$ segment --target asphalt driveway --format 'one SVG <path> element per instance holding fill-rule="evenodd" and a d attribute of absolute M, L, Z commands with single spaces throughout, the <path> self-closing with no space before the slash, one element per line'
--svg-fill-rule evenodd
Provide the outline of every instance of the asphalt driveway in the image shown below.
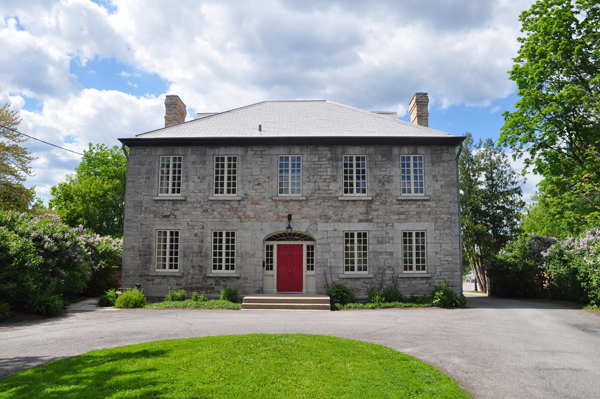
<path fill-rule="evenodd" d="M 0 326 L 0 376 L 52 360 L 80 354 L 91 350 L 158 340 L 201 336 L 255 333 L 298 333 L 321 334 L 361 340 L 383 345 L 414 356 L 438 367 L 479 398 L 600 398 L 600 314 L 542 303 L 471 296 L 468 300 L 469 309 L 397 309 L 327 312 L 293 311 L 275 311 L 100 309 L 88 302 L 72 305 L 66 315 L 42 321 Z"/>

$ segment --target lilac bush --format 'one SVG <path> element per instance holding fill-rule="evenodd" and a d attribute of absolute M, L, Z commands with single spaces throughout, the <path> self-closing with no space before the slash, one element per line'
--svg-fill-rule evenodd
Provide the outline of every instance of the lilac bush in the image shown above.
<path fill-rule="evenodd" d="M 589 304 L 600 307 L 600 228 L 595 228 L 575 237 L 569 237 L 564 240 L 557 242 L 542 253 L 544 260 L 543 266 L 550 276 L 549 283 L 549 294 L 552 298 L 570 300 Z"/>
<path fill-rule="evenodd" d="M 84 230 L 82 226 L 72 228 L 62 223 L 59 217 L 51 214 L 39 215 L 11 212 L 0 212 L 0 300 L 6 300 L 15 308 L 25 308 L 28 302 L 35 296 L 46 296 L 50 295 L 69 296 L 77 295 L 85 291 L 91 279 L 121 264 L 122 241 L 106 237 L 100 237 Z"/>
<path fill-rule="evenodd" d="M 528 235 L 522 235 L 513 240 L 508 242 L 498 254 L 488 262 L 486 270 L 491 282 L 492 294 L 501 296 L 531 298 L 539 298 L 547 295 L 546 290 L 548 278 L 542 253 L 556 242 L 555 238 L 542 236 Z"/>
<path fill-rule="evenodd" d="M 524 235 L 509 243 L 487 265 L 488 274 L 492 282 L 492 290 L 495 295 L 521 297 L 546 297 L 557 300 L 564 300 L 600 306 L 600 228 L 595 228 L 586 232 L 579 236 L 572 236 L 560 241 L 554 238 L 530 235 Z"/>

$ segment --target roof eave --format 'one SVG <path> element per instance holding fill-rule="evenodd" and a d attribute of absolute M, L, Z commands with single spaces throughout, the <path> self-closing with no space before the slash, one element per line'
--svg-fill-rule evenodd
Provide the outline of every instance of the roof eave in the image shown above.
<path fill-rule="evenodd" d="M 144 138 L 138 137 L 117 139 L 122 143 L 129 147 L 181 146 L 238 146 L 261 145 L 273 146 L 280 145 L 437 145 L 458 145 L 466 138 L 465 136 L 380 136 L 376 137 L 370 136 L 337 136 L 279 137 L 174 137 Z"/>

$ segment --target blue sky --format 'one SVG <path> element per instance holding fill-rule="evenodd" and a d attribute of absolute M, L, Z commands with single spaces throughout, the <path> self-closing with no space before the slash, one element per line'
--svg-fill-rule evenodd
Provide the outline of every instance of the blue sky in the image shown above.
<path fill-rule="evenodd" d="M 20 111 L 22 132 L 81 153 L 90 142 L 120 145 L 117 139 L 161 127 L 164 123 L 164 96 L 177 93 L 188 106 L 188 119 L 198 112 L 222 111 L 265 100 L 300 99 L 325 99 L 368 110 L 397 111 L 403 120 L 408 120 L 407 106 L 415 91 L 430 93 L 430 126 L 458 136 L 468 131 L 476 137 L 498 139 L 504 110 L 511 110 L 516 100 L 516 88 L 506 75 L 518 50 L 519 13 L 531 6 L 531 1 L 509 0 L 450 2 L 443 0 L 368 1 L 256 0 L 251 2 L 174 0 L 167 2 L 156 0 L 28 0 L 17 2 L 0 1 L 0 39 L 4 46 L 0 59 L 0 105 L 10 101 L 13 109 Z M 26 144 L 37 159 L 31 164 L 36 175 L 26 180 L 45 201 L 51 198 L 50 188 L 63 180 L 79 162 L 79 156 L 30 140 Z M 524 191 L 526 199 L 535 191 L 536 176 L 529 176 Z"/>

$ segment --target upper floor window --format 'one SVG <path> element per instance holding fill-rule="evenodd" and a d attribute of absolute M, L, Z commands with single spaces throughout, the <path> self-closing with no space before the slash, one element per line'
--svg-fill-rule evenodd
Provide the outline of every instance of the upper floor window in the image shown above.
<path fill-rule="evenodd" d="M 181 195 L 182 160 L 182 156 L 160 156 L 160 163 L 159 186 L 159 195 Z"/>
<path fill-rule="evenodd" d="M 212 268 L 213 272 L 235 272 L 236 244 L 236 231 L 213 231 L 213 239 Z"/>
<path fill-rule="evenodd" d="M 234 155 L 232 156 L 215 156 L 214 161 L 214 195 L 230 195 L 235 196 L 237 193 L 237 163 L 238 157 Z"/>
<path fill-rule="evenodd" d="M 408 156 L 401 156 L 400 162 L 401 164 L 401 193 L 404 195 L 424 195 L 424 185 L 423 162 L 423 155 L 410 155 Z"/>
<path fill-rule="evenodd" d="M 161 271 L 161 270 L 166 271 L 170 270 L 174 271 L 178 271 L 179 267 L 179 230 L 158 230 L 156 238 L 156 270 Z"/>
<path fill-rule="evenodd" d="M 357 231 L 355 232 L 344 232 L 344 273 L 368 273 L 368 232 L 364 231 Z"/>
<path fill-rule="evenodd" d="M 343 160 L 343 195 L 367 195 L 367 178 L 366 155 L 344 155 Z"/>
<path fill-rule="evenodd" d="M 302 167 L 302 161 L 301 156 L 292 156 L 287 155 L 283 156 L 279 156 L 279 169 L 278 190 L 278 194 L 283 196 L 290 195 L 301 195 Z"/>
<path fill-rule="evenodd" d="M 402 231 L 402 245 L 403 271 L 406 273 L 425 273 L 427 269 L 426 254 L 426 231 Z"/>

